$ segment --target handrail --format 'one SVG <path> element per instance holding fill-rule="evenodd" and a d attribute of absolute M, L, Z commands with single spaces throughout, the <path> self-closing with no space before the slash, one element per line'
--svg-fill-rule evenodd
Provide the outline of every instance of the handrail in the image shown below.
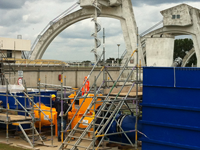
<path fill-rule="evenodd" d="M 31 51 L 27 53 L 26 58 L 29 59 L 37 43 L 41 37 L 53 24 L 57 22 L 61 19 L 65 17 L 67 15 L 79 5 L 79 2 L 77 2 L 74 4 L 69 8 L 63 12 L 55 18 L 49 22 L 43 30 L 42 30 L 33 43 L 31 47 Z"/>

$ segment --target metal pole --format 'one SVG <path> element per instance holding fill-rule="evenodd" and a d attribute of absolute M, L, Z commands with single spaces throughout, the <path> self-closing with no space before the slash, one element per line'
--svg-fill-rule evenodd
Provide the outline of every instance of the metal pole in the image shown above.
<path fill-rule="evenodd" d="M 31 124 L 32 128 L 32 146 L 34 149 L 34 126 L 35 122 L 34 109 L 34 105 L 32 101 L 31 105 L 32 103 L 32 113 L 31 111 L 32 116 L 32 120 Z"/>
<path fill-rule="evenodd" d="M 108 131 L 114 120 L 115 120 L 117 124 L 118 124 L 118 123 L 115 118 L 116 118 L 116 116 L 124 103 L 124 101 L 128 96 L 134 86 L 134 83 L 129 90 L 125 98 L 120 102 L 118 103 L 120 104 L 116 105 L 120 107 L 116 107 L 117 109 L 113 118 L 114 118 L 110 123 L 105 133 L 105 135 Z M 126 83 L 130 77 L 135 68 L 134 66 L 132 70 L 131 71 L 131 72 L 124 83 L 120 90 L 113 101 L 115 101 L 121 92 Z M 107 116 L 109 111 L 110 111 L 111 107 L 113 104 L 113 102 L 111 105 L 104 116 Z M 133 145 L 132 143 L 126 134 L 125 132 L 124 134 L 128 140 L 131 144 L 132 145 Z M 105 118 L 103 118 L 98 128 L 96 129 L 98 130 L 103 122 Z M 103 126 L 99 132 L 103 131 L 105 127 L 103 129 Z M 98 146 L 99 146 L 104 138 L 103 136 L 103 138 L 100 142 Z M 107 120 L 105 124 L 108 124 L 108 120 Z M 122 128 L 120 127 L 123 132 L 124 132 Z M 99 111 L 98 113 L 100 113 Z"/>
<path fill-rule="evenodd" d="M 97 55 L 97 47 L 98 47 L 97 43 L 96 39 L 97 41 L 97 32 L 98 34 L 97 27 L 97 19 L 98 15 L 97 12 L 97 8 L 95 8 L 94 22 L 95 28 L 94 38 L 95 46 L 94 50 L 95 56 L 95 60 L 97 63 L 97 58 L 98 60 Z M 96 1 L 95 5 L 98 6 L 98 0 L 96 0 Z"/>
<path fill-rule="evenodd" d="M 95 115 L 96 101 L 96 87 L 97 89 L 96 84 L 96 75 L 94 78 L 94 108 L 93 112 L 94 110 L 93 115 L 94 119 L 93 124 L 93 140 L 95 140 L 95 127 L 96 119 Z M 93 142 L 93 150 L 95 150 L 95 142 Z"/>
<path fill-rule="evenodd" d="M 62 70 L 61 79 L 61 140 L 63 144 L 64 138 L 63 140 L 64 135 L 63 122 L 63 112 L 64 114 L 63 109 L 63 72 Z"/>
<path fill-rule="evenodd" d="M 119 48 L 120 44 L 117 44 L 118 48 L 118 66 L 120 66 L 119 63 Z"/>
<path fill-rule="evenodd" d="M 64 78 L 64 86 L 66 86 L 66 75 Z"/>
<path fill-rule="evenodd" d="M 82 86 L 77 93 L 77 94 L 74 98 L 74 100 L 69 107 L 66 113 L 68 113 L 72 106 L 76 100 L 78 96 L 81 91 L 81 90 L 84 86 L 86 83 L 88 79 L 89 81 L 89 78 L 93 72 L 98 63 L 101 58 L 103 54 L 103 52 L 100 57 L 99 56 L 98 60 L 93 67 L 89 74 L 87 79 L 83 84 Z M 99 78 L 100 73 L 103 71 L 102 69 L 98 76 Z M 76 115 L 76 114 L 75 113 L 75 115 Z M 72 118 L 72 120 L 73 120 L 73 119 Z M 70 121 L 70 123 L 71 123 L 71 122 Z"/>
<path fill-rule="evenodd" d="M 38 69 L 38 84 L 39 94 L 38 92 L 39 96 L 39 109 L 40 107 L 39 112 L 39 132 L 41 135 L 41 99 L 40 94 L 41 96 L 40 89 L 40 80 L 41 82 L 40 75 L 40 69 Z"/>
<path fill-rule="evenodd" d="M 15 62 L 16 54 L 15 53 L 16 43 L 14 42 L 14 85 L 16 81 L 16 77 L 15 76 L 16 76 L 15 67 Z"/>
<path fill-rule="evenodd" d="M 45 75 L 45 91 L 47 86 L 47 84 L 46 86 L 47 82 L 47 75 Z"/>
<path fill-rule="evenodd" d="M 137 51 L 137 59 L 136 57 L 137 61 L 136 60 L 137 64 L 136 67 L 137 65 L 136 72 L 136 115 L 135 130 L 135 149 L 138 150 L 138 145 L 137 147 L 138 143 L 138 109 L 137 111 L 138 105 L 138 65 L 139 67 L 138 63 L 138 59 L 139 61 L 138 56 L 139 58 L 138 53 L 138 48 Z M 138 45 L 138 37 L 139 39 L 138 31 L 138 27 L 137 30 L 137 47 Z"/>
<path fill-rule="evenodd" d="M 106 74 L 105 68 L 105 64 L 106 66 L 105 61 L 105 30 L 103 27 L 103 67 L 104 65 L 103 74 L 103 94 L 105 93 L 104 89 L 105 91 L 105 87 L 106 83 L 105 85 L 106 81 L 106 77 L 105 72 Z M 95 121 L 93 122 L 96 122 L 96 118 L 95 116 Z M 95 105 L 96 103 L 96 98 L 95 100 Z M 104 113 L 103 111 L 103 115 L 104 117 Z M 104 149 L 104 144 L 103 147 Z M 94 129 L 94 131 L 95 131 L 95 130 Z M 94 143 L 95 143 L 95 142 L 94 141 Z"/>
<path fill-rule="evenodd" d="M 103 80 L 104 84 L 103 82 L 103 86 L 104 88 L 106 84 L 105 83 L 106 79 L 105 70 L 105 64 L 106 66 L 105 61 L 105 28 L 103 28 L 103 67 L 104 65 L 103 74 Z M 104 95 L 104 91 L 103 89 L 103 93 Z"/>
<path fill-rule="evenodd" d="M 52 109 L 52 99 L 50 95 L 50 106 L 51 120 L 51 145 L 53 148 L 53 122 Z"/>
<path fill-rule="evenodd" d="M 72 122 L 79 111 L 81 107 L 85 101 L 85 100 L 90 92 L 94 85 L 94 82 L 93 84 L 90 88 L 90 89 L 84 98 L 84 99 L 77 110 L 73 117 L 68 125 L 66 129 L 67 130 Z M 71 108 L 77 98 L 78 94 L 80 91 L 79 89 L 79 91 L 76 95 L 73 102 L 71 104 L 69 108 Z M 104 68 L 102 68 L 97 77 L 97 79 L 98 79 L 103 69 Z M 66 113 L 68 113 L 69 109 L 68 109 Z M 75 125 L 74 129 L 76 127 Z M 84 116 L 86 113 L 85 111 L 85 113 Z M 81 87 L 80 89 L 82 89 Z M 84 84 L 85 86 L 85 83 Z"/>
<path fill-rule="evenodd" d="M 24 79 L 25 91 L 26 93 L 27 91 L 26 81 Z M 26 97 L 24 97 L 25 103 L 25 109 L 27 109 Z M 25 120 L 27 116 L 27 115 L 26 111 L 25 114 Z M 24 96 L 25 96 L 25 95 L 24 94 Z M 17 104 L 18 106 L 18 103 Z M 30 107 L 30 104 L 29 105 Z"/>
<path fill-rule="evenodd" d="M 122 71 L 121 70 L 120 74 L 115 82 L 113 86 L 106 97 L 106 99 L 107 99 L 115 86 L 117 82 L 123 73 L 123 72 L 128 64 L 128 63 L 132 57 L 133 55 L 137 50 L 133 51 L 133 52 L 128 60 L 126 61 Z M 101 108 L 102 110 L 105 106 L 105 102 L 103 106 L 102 104 L 98 111 L 96 115 L 97 116 L 99 116 L 101 112 Z M 98 128 L 96 129 L 98 130 L 103 122 L 105 118 L 105 117 L 104 117 L 101 122 Z M 111 106 L 114 104 L 112 103 L 108 110 L 109 111 L 107 111 L 105 116 L 109 113 L 107 112 L 110 111 L 111 107 Z M 101 133 L 103 131 L 105 127 L 103 129 L 103 126 L 100 131 Z M 79 141 L 80 143 L 80 138 L 76 143 L 76 145 Z M 108 120 L 104 125 L 105 126 L 105 124 L 108 124 Z M 125 135 L 127 138 L 128 139 L 127 135 L 125 133 Z M 91 144 L 87 147 L 90 148 Z M 121 103 L 119 107 L 123 106 L 121 105 Z M 111 116 L 112 117 L 114 114 L 111 115 Z M 87 128 L 88 129 L 90 126 L 87 127 Z M 97 147 L 101 144 L 99 143 L 100 144 L 96 147 L 99 148 Z M 118 94 L 116 97 L 117 99 Z M 132 144 L 131 140 L 130 143 Z M 85 131 L 84 132 L 85 134 Z"/>
<path fill-rule="evenodd" d="M 8 144 L 9 137 L 9 133 L 8 132 L 9 128 L 8 123 L 9 119 L 8 118 L 8 108 L 9 110 L 8 105 L 9 105 L 8 100 L 8 83 L 7 79 L 5 79 L 6 83 L 6 96 L 7 94 L 6 99 L 6 117 L 7 115 L 6 120 L 6 136 L 7 142 Z"/>

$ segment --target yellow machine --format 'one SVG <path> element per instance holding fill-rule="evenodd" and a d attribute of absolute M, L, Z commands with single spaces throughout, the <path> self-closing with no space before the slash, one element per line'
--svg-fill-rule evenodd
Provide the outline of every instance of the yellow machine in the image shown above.
<path fill-rule="evenodd" d="M 72 122 L 71 127 L 72 130 L 79 121 L 85 112 L 92 101 L 94 94 L 88 94 L 88 98 L 85 99 L 85 101 L 81 107 L 80 106 L 84 99 L 85 98 L 80 98 L 79 101 L 79 105 L 80 109 L 77 114 L 76 114 L 77 110 L 75 107 L 75 102 L 72 107 L 72 111 L 68 112 L 68 119 L 70 120 L 74 117 L 75 113 L 76 115 L 74 119 Z M 51 108 L 44 105 L 45 104 L 40 104 L 40 107 L 46 115 L 46 118 L 43 113 L 40 112 L 36 106 L 34 106 L 35 110 L 34 109 L 35 118 L 40 118 L 40 114 L 41 116 L 41 121 L 37 121 L 35 124 L 36 127 L 39 128 L 43 126 L 50 126 L 51 124 L 52 123 L 48 120 L 51 119 L 51 114 L 50 110 Z M 90 117 L 85 117 L 82 122 L 84 123 L 82 124 L 80 124 L 79 127 L 82 128 L 86 128 L 89 123 L 93 120 L 95 116 L 95 112 L 93 110 L 89 110 L 91 111 L 86 115 Z M 55 126 L 55 131 L 57 137 L 57 113 L 55 108 L 52 108 L 52 119 L 53 123 Z M 74 98 L 76 95 L 76 93 L 69 95 L 69 98 Z M 96 109 L 103 103 L 98 103 L 97 105 L 96 103 L 95 109 Z M 71 99 L 71 103 L 73 103 L 74 99 Z M 97 101 L 101 101 L 101 99 L 97 99 Z M 39 107 L 39 103 L 35 104 Z M 102 94 L 98 95 L 96 96 L 102 96 Z M 91 108 L 94 109 L 94 107 Z"/>
<path fill-rule="evenodd" d="M 80 109 L 76 116 L 75 117 L 71 125 L 72 130 L 74 127 L 79 121 L 85 112 L 92 101 L 92 100 L 94 96 L 94 94 L 88 94 L 88 98 L 85 99 L 85 101 L 81 107 L 80 106 L 84 99 L 85 98 L 80 98 L 79 101 L 79 105 Z M 95 115 L 93 110 L 89 110 L 91 111 L 86 115 L 88 116 L 92 116 L 90 117 L 85 117 L 82 122 L 84 123 L 78 126 L 81 128 L 86 128 L 89 123 L 94 119 L 94 115 Z M 71 120 L 75 114 L 77 110 L 75 107 L 75 103 L 72 107 L 72 111 L 68 113 L 69 117 L 67 117 Z M 103 103 L 98 103 L 97 105 L 96 103 L 95 109 L 96 109 Z M 72 94 L 68 97 L 70 98 L 74 98 L 75 96 L 75 94 Z M 73 100 L 75 99 L 71 99 L 71 102 L 75 101 Z M 101 99 L 97 99 L 97 101 L 101 101 Z M 98 95 L 96 96 L 102 96 L 102 94 Z M 94 106 L 91 108 L 94 109 Z"/>
<path fill-rule="evenodd" d="M 46 114 L 45 115 L 39 111 L 38 112 L 38 108 L 35 106 L 34 105 L 34 110 L 35 118 L 40 118 L 40 114 L 41 116 L 41 121 L 39 121 L 35 122 L 35 126 L 38 128 L 40 127 L 40 123 L 41 123 L 41 127 L 44 126 L 50 126 L 51 124 L 52 123 L 48 120 L 51 119 L 53 120 L 52 121 L 55 126 L 56 132 L 57 130 L 57 113 L 55 108 L 52 108 L 52 118 L 51 117 L 51 111 L 50 113 L 51 108 L 46 106 L 42 103 L 40 105 L 41 110 L 44 110 L 42 111 Z M 35 104 L 39 107 L 39 103 Z M 57 132 L 56 133 L 57 135 Z"/>

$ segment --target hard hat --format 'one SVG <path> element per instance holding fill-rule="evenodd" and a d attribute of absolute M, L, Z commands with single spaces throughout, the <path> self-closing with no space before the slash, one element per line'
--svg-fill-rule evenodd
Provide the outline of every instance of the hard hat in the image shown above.
<path fill-rule="evenodd" d="M 55 98 L 56 96 L 57 95 L 53 94 L 52 93 L 51 98 Z"/>

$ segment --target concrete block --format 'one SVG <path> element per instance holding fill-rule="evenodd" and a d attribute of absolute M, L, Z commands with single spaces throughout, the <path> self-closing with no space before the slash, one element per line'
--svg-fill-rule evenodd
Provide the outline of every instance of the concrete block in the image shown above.
<path fill-rule="evenodd" d="M 193 24 L 191 15 L 190 14 L 190 6 L 189 6 L 185 4 L 182 4 L 177 6 L 161 11 L 161 15 L 162 14 L 164 18 L 163 17 L 163 22 L 164 26 L 188 26 Z"/>
<path fill-rule="evenodd" d="M 165 67 L 169 67 L 171 66 L 173 62 L 174 44 L 174 38 L 147 38 L 146 45 L 146 50 L 147 66 Z"/>
<path fill-rule="evenodd" d="M 110 0 L 110 6 L 118 6 L 122 4 L 122 0 Z"/>
<path fill-rule="evenodd" d="M 80 0 L 79 3 L 80 1 L 80 6 L 83 7 L 91 7 L 93 3 L 93 1 L 91 0 Z"/>

